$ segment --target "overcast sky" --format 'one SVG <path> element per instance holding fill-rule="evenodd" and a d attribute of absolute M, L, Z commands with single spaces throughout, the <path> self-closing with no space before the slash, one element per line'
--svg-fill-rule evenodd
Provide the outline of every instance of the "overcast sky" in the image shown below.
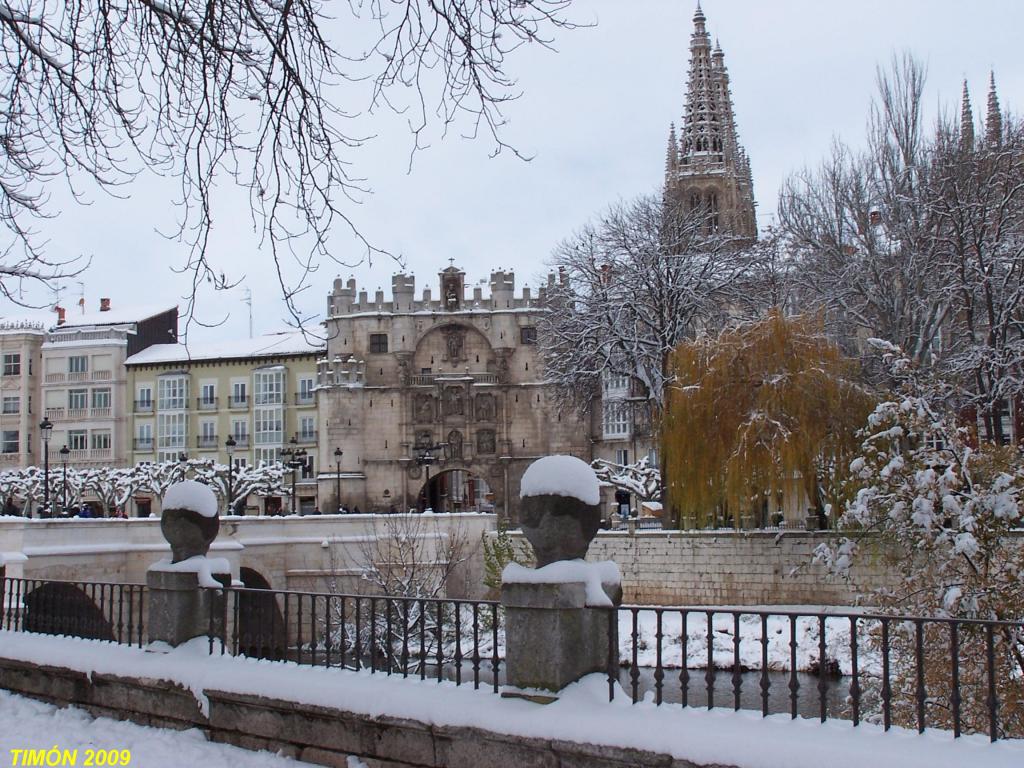
<path fill-rule="evenodd" d="M 507 62 L 524 95 L 504 109 L 508 122 L 503 137 L 532 160 L 526 163 L 507 152 L 491 159 L 493 144 L 484 139 L 466 140 L 456 131 L 417 154 L 407 174 L 411 140 L 401 117 L 375 116 L 375 137 L 356 155 L 356 170 L 374 191 L 349 213 L 364 234 L 378 246 L 404 257 L 417 278 L 417 295 L 452 258 L 474 284 L 496 267 L 514 267 L 518 285 L 538 282 L 553 246 L 609 203 L 660 188 L 668 126 L 682 114 L 694 3 L 689 0 L 577 0 L 570 16 L 594 26 L 558 34 L 554 50 L 521 48 Z M 1016 0 L 859 0 L 855 3 L 813 0 L 704 0 L 709 30 L 724 48 L 740 136 L 751 157 L 759 226 L 770 224 L 779 185 L 787 173 L 822 159 L 835 135 L 855 145 L 861 142 L 877 64 L 906 48 L 928 65 L 927 114 L 958 107 L 962 79 L 968 78 L 977 116 L 983 115 L 990 68 L 995 70 L 1002 105 L 1018 112 L 1024 77 L 1020 51 L 1024 4 Z M 174 303 L 188 288 L 188 280 L 169 269 L 184 260 L 185 247 L 158 234 L 174 229 L 173 184 L 143 177 L 122 200 L 94 194 L 89 208 L 67 205 L 60 216 L 39 224 L 52 256 L 92 255 L 93 263 L 82 281 L 90 310 L 106 295 L 117 304 Z M 285 316 L 267 255 L 261 253 L 241 196 L 224 180 L 212 232 L 214 258 L 229 274 L 244 275 L 253 295 L 256 333 L 282 329 Z M 395 264 L 386 258 L 352 270 L 325 263 L 300 302 L 306 313 L 321 313 L 333 277 L 354 275 L 371 294 L 379 286 L 388 293 Z M 218 329 L 192 329 L 194 340 L 247 335 L 248 313 L 241 288 L 224 295 L 206 294 L 199 314 L 205 321 L 226 320 Z M 340 259 L 357 257 L 359 248 L 340 230 L 331 245 Z M 73 307 L 83 287 L 71 281 L 61 302 Z M 18 310 L 0 304 L 0 316 L 18 315 Z"/>

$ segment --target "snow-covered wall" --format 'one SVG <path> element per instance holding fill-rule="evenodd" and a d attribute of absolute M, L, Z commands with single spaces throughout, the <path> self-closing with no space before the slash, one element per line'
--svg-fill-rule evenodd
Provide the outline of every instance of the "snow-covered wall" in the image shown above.
<path fill-rule="evenodd" d="M 366 592 L 369 586 L 362 577 L 369 559 L 377 559 L 394 538 L 418 538 L 424 543 L 417 551 L 420 562 L 430 561 L 453 538 L 465 543 L 447 590 L 449 597 L 481 598 L 484 594 L 481 540 L 484 533 L 495 530 L 496 518 L 493 514 L 431 515 L 329 515 L 298 517 L 249 517 L 221 518 L 221 531 L 211 547 L 211 555 L 226 558 L 236 579 L 243 568 L 256 572 L 274 589 L 322 591 L 329 579 L 340 592 Z M 0 565 L 9 577 L 144 583 L 146 568 L 170 552 L 160 531 L 159 518 L 48 519 L 0 518 Z"/>
<path fill-rule="evenodd" d="M 854 572 L 857 588 L 826 574 L 822 567 L 812 563 L 812 552 L 827 534 L 807 532 L 737 532 L 723 531 L 693 532 L 641 531 L 633 535 L 623 532 L 600 532 L 589 548 L 588 560 L 613 560 L 620 565 L 625 601 L 646 604 L 681 605 L 852 605 L 858 591 L 867 591 L 887 584 L 888 574 L 884 553 L 878 551 L 862 559 Z"/>

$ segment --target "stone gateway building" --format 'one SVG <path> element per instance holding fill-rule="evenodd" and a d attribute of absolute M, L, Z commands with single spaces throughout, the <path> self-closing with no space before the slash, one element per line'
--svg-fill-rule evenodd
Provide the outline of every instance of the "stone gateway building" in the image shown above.
<path fill-rule="evenodd" d="M 437 298 L 428 287 L 415 299 L 415 278 L 404 274 L 393 275 L 390 300 L 378 289 L 372 299 L 353 280 L 336 280 L 327 302 L 327 356 L 318 364 L 317 383 L 320 425 L 319 494 L 322 511 L 333 511 L 341 505 L 364 512 L 431 508 L 436 511 L 493 511 L 517 518 L 520 477 L 532 461 L 550 454 L 570 454 L 590 462 L 592 452 L 589 418 L 556 408 L 553 388 L 544 384 L 536 342 L 536 319 L 545 304 L 545 286 L 534 297 L 528 287 L 515 297 L 514 273 L 502 270 L 492 272 L 486 294 L 482 285 L 468 288 L 464 272 L 453 266 L 440 272 Z"/>

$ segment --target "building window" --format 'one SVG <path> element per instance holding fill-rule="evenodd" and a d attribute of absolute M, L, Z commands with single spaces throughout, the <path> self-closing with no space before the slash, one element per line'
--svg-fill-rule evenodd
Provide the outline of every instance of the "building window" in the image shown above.
<path fill-rule="evenodd" d="M 91 435 L 91 448 L 94 450 L 109 450 L 111 447 L 111 433 L 107 431 L 103 431 L 101 432 L 93 432 Z"/>
<path fill-rule="evenodd" d="M 254 372 L 254 405 L 262 405 L 283 404 L 284 384 L 284 369 L 279 369 Z"/>
<path fill-rule="evenodd" d="M 311 403 L 314 399 L 314 380 L 309 377 L 298 379 L 298 403 Z"/>
<path fill-rule="evenodd" d="M 84 430 L 74 430 L 68 432 L 68 446 L 70 450 L 87 450 L 88 433 Z"/>
<path fill-rule="evenodd" d="M 281 407 L 255 408 L 254 417 L 254 437 L 256 445 L 273 445 L 280 446 L 283 441 L 283 412 Z"/>
<path fill-rule="evenodd" d="M 88 406 L 88 390 L 82 389 L 77 390 L 69 390 L 68 395 L 68 406 L 69 410 L 77 410 L 86 409 Z"/>
<path fill-rule="evenodd" d="M 625 466 L 629 464 L 629 453 L 628 449 L 616 449 L 615 456 L 615 463 L 620 465 Z"/>
<path fill-rule="evenodd" d="M 257 465 L 264 464 L 272 464 L 280 461 L 280 447 L 270 447 L 268 448 L 257 448 L 255 454 L 255 460 Z"/>
<path fill-rule="evenodd" d="M 188 378 L 184 376 L 160 378 L 158 382 L 158 410 L 182 410 L 186 408 L 188 388 Z"/>
<path fill-rule="evenodd" d="M 137 403 L 139 407 L 150 408 L 152 407 L 153 394 L 152 389 L 149 385 L 144 387 L 139 387 L 137 391 Z"/>
<path fill-rule="evenodd" d="M 187 421 L 187 413 L 163 413 L 157 415 L 157 424 L 158 446 L 161 450 L 169 452 L 172 461 L 176 457 L 176 453 L 185 449 L 186 445 Z"/>
<path fill-rule="evenodd" d="M 2 414 L 17 414 L 20 410 L 20 396 L 4 396 L 2 406 Z"/>
<path fill-rule="evenodd" d="M 625 437 L 629 435 L 629 407 L 627 403 L 619 401 L 613 401 L 603 403 L 603 435 L 605 439 Z"/>
<path fill-rule="evenodd" d="M 201 404 L 205 406 L 211 406 L 215 405 L 216 399 L 216 390 L 214 384 L 202 384 L 200 397 L 201 399 Z"/>
<path fill-rule="evenodd" d="M 388 352 L 388 338 L 387 334 L 370 334 L 369 341 L 370 342 L 369 349 L 370 353 L 379 354 Z"/>
<path fill-rule="evenodd" d="M 315 440 L 316 433 L 315 416 L 302 416 L 299 421 L 299 439 L 305 441 L 310 441 Z"/>
<path fill-rule="evenodd" d="M 520 328 L 520 343 L 526 345 L 533 345 L 537 343 L 537 329 L 533 326 L 525 326 Z"/>
<path fill-rule="evenodd" d="M 203 420 L 200 425 L 200 435 L 203 440 L 208 443 L 216 440 L 216 422 L 211 420 Z"/>
<path fill-rule="evenodd" d="M 92 408 L 111 408 L 111 390 L 107 388 L 103 389 L 96 389 L 92 390 Z"/>
<path fill-rule="evenodd" d="M 629 377 L 615 374 L 606 373 L 602 375 L 602 382 L 603 394 L 605 398 L 613 398 L 618 397 L 623 398 L 628 396 L 630 381 Z"/>
<path fill-rule="evenodd" d="M 73 374 L 76 373 L 86 373 L 88 370 L 88 357 L 84 355 L 78 356 L 70 356 L 68 359 L 68 372 Z"/>
<path fill-rule="evenodd" d="M 137 424 L 136 437 L 137 448 L 151 448 L 153 440 L 153 431 L 152 424 L 148 423 L 143 424 Z"/>
<path fill-rule="evenodd" d="M 19 453 L 19 430 L 6 431 L 6 430 L 2 432 L 2 445 L 0 448 L 4 454 L 15 454 Z"/>
<path fill-rule="evenodd" d="M 5 353 L 3 356 L 3 375 L 7 376 L 12 375 L 20 375 L 21 371 L 20 357 L 20 353 Z"/>
<path fill-rule="evenodd" d="M 232 420 L 232 431 L 231 433 L 236 442 L 241 443 L 248 440 L 248 424 L 247 420 Z"/>
<path fill-rule="evenodd" d="M 246 382 L 233 382 L 232 385 L 231 406 L 243 406 L 246 404 L 247 396 L 247 386 Z"/>

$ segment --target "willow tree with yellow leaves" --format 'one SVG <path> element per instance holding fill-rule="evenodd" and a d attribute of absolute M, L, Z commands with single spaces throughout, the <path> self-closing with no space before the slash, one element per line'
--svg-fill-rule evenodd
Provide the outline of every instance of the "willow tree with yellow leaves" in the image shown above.
<path fill-rule="evenodd" d="M 675 522 L 682 527 L 703 527 L 726 518 L 738 527 L 755 525 L 765 510 L 777 506 L 785 496 L 788 509 L 800 504 L 827 511 L 841 503 L 839 487 L 857 445 L 856 431 L 862 427 L 875 401 L 870 392 L 857 381 L 857 365 L 823 334 L 821 320 L 808 317 L 787 318 L 774 309 L 765 319 L 677 346 L 670 359 L 673 383 L 668 394 L 662 432 L 668 499 Z"/>

